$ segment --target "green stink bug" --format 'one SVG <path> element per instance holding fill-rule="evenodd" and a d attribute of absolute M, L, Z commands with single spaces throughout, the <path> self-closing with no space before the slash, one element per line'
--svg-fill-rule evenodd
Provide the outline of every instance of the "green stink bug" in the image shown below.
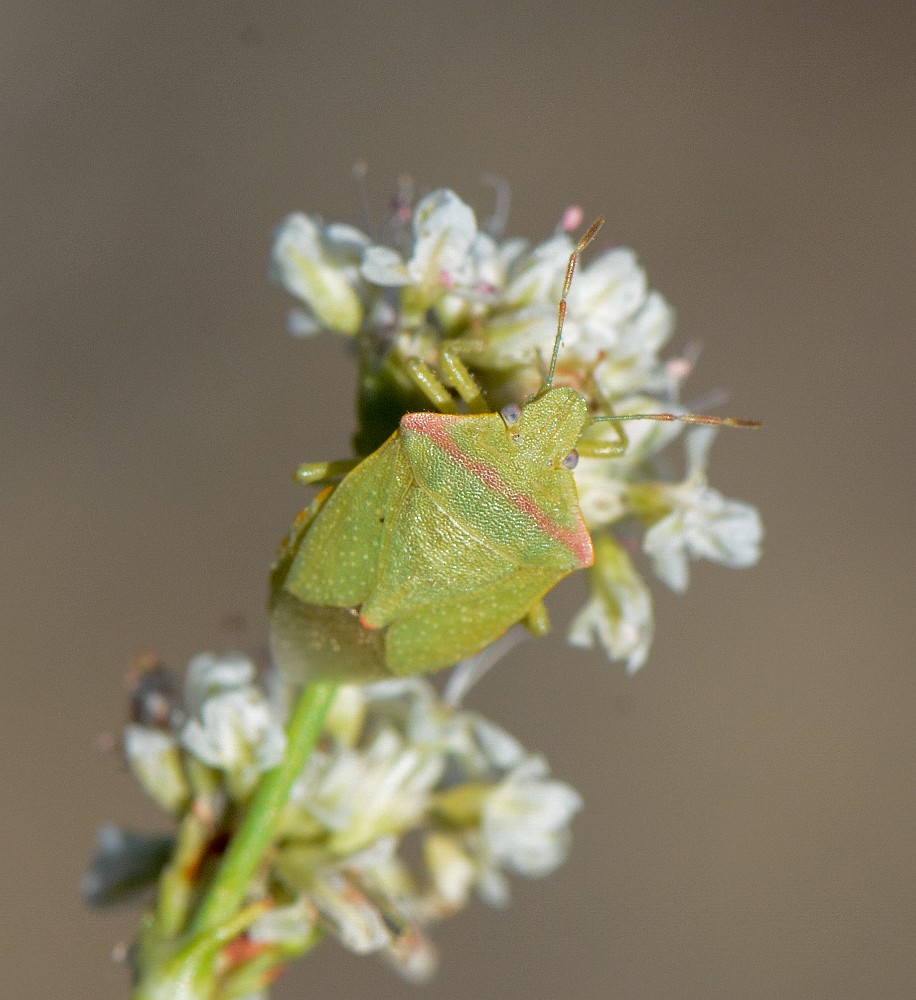
<path fill-rule="evenodd" d="M 572 473 L 578 449 L 589 455 L 618 455 L 626 448 L 626 435 L 616 422 L 618 442 L 582 440 L 582 432 L 594 420 L 648 419 L 741 424 L 746 422 L 673 414 L 644 414 L 590 418 L 585 398 L 573 388 L 553 385 L 571 283 L 578 258 L 603 223 L 599 218 L 588 230 L 569 255 L 550 365 L 540 392 L 521 406 L 511 404 L 498 413 L 489 412 L 478 386 L 460 358 L 446 347 L 440 354 L 441 371 L 471 412 L 458 415 L 453 397 L 426 363 L 413 359 L 408 366 L 413 380 L 440 412 L 408 412 L 390 438 L 362 462 L 303 465 L 298 476 L 304 483 L 341 482 L 322 493 L 294 525 L 275 564 L 271 588 L 272 645 L 276 659 L 287 675 L 299 680 L 317 676 L 354 679 L 425 672 L 448 666 L 483 649 L 519 620 L 535 632 L 547 631 L 542 599 L 565 575 L 593 563 L 592 541 L 580 511 Z"/>

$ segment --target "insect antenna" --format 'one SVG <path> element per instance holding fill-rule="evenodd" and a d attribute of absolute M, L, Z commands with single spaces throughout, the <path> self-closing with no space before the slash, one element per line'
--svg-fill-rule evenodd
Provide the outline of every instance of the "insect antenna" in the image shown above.
<path fill-rule="evenodd" d="M 762 426 L 762 421 L 728 417 L 721 417 L 703 414 L 688 413 L 680 414 L 667 412 L 661 413 L 615 414 L 592 417 L 590 423 L 609 421 L 617 422 L 639 420 L 651 420 L 665 422 L 677 422 L 698 425 L 738 427 L 738 428 L 757 429 Z"/>
<path fill-rule="evenodd" d="M 557 331 L 554 343 L 550 365 L 542 390 L 551 388 L 557 364 L 562 338 L 562 334 L 567 308 L 567 297 L 569 293 L 575 269 L 579 256 L 592 241 L 601 227 L 604 223 L 604 218 L 599 217 L 591 225 L 577 243 L 568 260 L 561 298 L 558 309 L 558 318 Z"/>

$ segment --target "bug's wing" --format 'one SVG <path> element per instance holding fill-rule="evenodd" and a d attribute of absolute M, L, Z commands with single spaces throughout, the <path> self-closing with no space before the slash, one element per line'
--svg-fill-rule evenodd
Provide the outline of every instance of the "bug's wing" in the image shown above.
<path fill-rule="evenodd" d="M 391 624 L 386 634 L 386 656 L 389 668 L 396 674 L 402 675 L 429 671 L 450 665 L 481 650 L 523 617 L 533 605 L 566 574 L 548 570 L 522 569 L 471 596 L 453 598 L 425 606 Z"/>
<path fill-rule="evenodd" d="M 361 462 L 335 489 L 303 536 L 286 578 L 285 588 L 306 604 L 352 607 L 362 603 L 374 587 L 378 573 L 379 555 L 386 547 L 392 526 L 398 521 L 401 507 L 413 481 L 411 468 L 403 453 L 398 436 L 394 435 L 378 450 Z"/>
<path fill-rule="evenodd" d="M 437 603 L 445 597 L 451 599 L 474 598 L 480 591 L 508 578 L 519 570 L 521 564 L 508 546 L 499 546 L 493 540 L 460 523 L 428 491 L 415 486 L 406 496 L 396 523 L 392 525 L 390 541 L 380 555 L 376 585 L 361 608 L 362 619 L 376 629 L 384 627 L 424 606 Z"/>
<path fill-rule="evenodd" d="M 402 442 L 418 486 L 427 491 L 455 520 L 500 550 L 509 551 L 517 563 L 535 568 L 549 568 L 564 573 L 591 565 L 593 556 L 590 538 L 580 512 L 571 472 L 544 462 L 536 462 L 514 445 L 501 419 L 496 415 L 454 416 L 424 413 L 414 414 L 402 421 Z"/>

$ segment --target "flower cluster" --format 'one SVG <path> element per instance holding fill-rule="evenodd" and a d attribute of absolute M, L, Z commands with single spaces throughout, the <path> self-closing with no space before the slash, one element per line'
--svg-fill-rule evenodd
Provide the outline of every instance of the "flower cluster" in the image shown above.
<path fill-rule="evenodd" d="M 450 190 L 435 190 L 414 205 L 404 196 L 397 199 L 382 242 L 355 228 L 296 213 L 278 227 L 272 253 L 272 273 L 301 303 L 290 315 L 290 329 L 299 336 L 328 330 L 353 337 L 361 366 L 355 451 L 363 456 L 383 442 L 404 412 L 431 408 L 410 377 L 408 362 L 419 360 L 435 368 L 445 347 L 461 357 L 495 410 L 508 402 L 521 402 L 541 388 L 555 336 L 557 308 L 573 243 L 569 234 L 581 221 L 581 211 L 568 210 L 555 235 L 533 248 L 521 239 L 502 239 L 500 216 L 480 227 L 472 209 Z M 762 528 L 757 510 L 747 503 L 722 497 L 706 480 L 706 458 L 714 431 L 674 423 L 632 422 L 624 456 L 609 458 L 582 457 L 575 473 L 582 513 L 595 542 L 596 562 L 589 574 L 589 599 L 572 624 L 571 641 L 584 647 L 598 643 L 632 672 L 645 662 L 653 632 L 651 596 L 631 557 L 640 547 L 655 573 L 672 588 L 682 592 L 688 584 L 689 558 L 705 558 L 734 568 L 752 565 L 759 556 Z M 673 312 L 664 298 L 651 288 L 632 250 L 609 247 L 579 270 L 571 288 L 556 383 L 571 385 L 584 395 L 593 415 L 680 411 L 680 386 L 692 368 L 690 359 L 659 356 L 673 333 Z M 666 474 L 659 453 L 681 434 L 685 440 L 686 472 L 681 480 Z M 622 425 L 604 423 L 587 430 L 590 439 L 614 439 Z"/>
<path fill-rule="evenodd" d="M 570 820 L 582 805 L 574 789 L 550 778 L 546 762 L 528 754 L 512 736 L 477 714 L 454 706 L 422 678 L 340 687 L 325 723 L 323 734 L 285 805 L 269 861 L 248 891 L 248 902 L 266 901 L 265 912 L 225 948 L 222 958 L 225 996 L 237 996 L 254 962 L 263 978 L 265 956 L 277 966 L 311 947 L 320 936 L 330 935 L 354 953 L 380 953 L 410 980 L 425 981 L 435 968 L 435 952 L 425 927 L 465 906 L 474 893 L 493 905 L 505 905 L 509 894 L 507 872 L 536 878 L 554 870 L 567 856 Z M 277 764 L 284 752 L 283 706 L 289 693 L 273 673 L 269 692 L 257 683 L 253 665 L 245 657 L 201 655 L 190 661 L 181 707 L 162 667 L 151 667 L 138 689 L 141 705 L 166 704 L 166 711 L 138 712 L 125 734 L 124 749 L 130 768 L 146 791 L 179 822 L 178 838 L 141 836 L 105 826 L 83 887 L 84 895 L 95 904 L 117 901 L 159 878 L 162 898 L 190 896 L 229 838 L 259 776 Z"/>

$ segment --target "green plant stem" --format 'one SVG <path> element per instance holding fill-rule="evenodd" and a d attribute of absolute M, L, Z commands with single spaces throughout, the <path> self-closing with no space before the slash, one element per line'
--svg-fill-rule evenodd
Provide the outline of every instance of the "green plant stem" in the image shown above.
<path fill-rule="evenodd" d="M 243 902 L 251 880 L 273 839 L 279 819 L 293 784 L 301 772 L 319 736 L 326 716 L 338 688 L 332 683 L 317 682 L 306 687 L 300 695 L 287 729 L 287 749 L 283 762 L 263 775 L 241 823 L 233 837 L 211 884 L 197 911 L 190 929 L 195 934 L 213 929 L 233 916 Z"/>

